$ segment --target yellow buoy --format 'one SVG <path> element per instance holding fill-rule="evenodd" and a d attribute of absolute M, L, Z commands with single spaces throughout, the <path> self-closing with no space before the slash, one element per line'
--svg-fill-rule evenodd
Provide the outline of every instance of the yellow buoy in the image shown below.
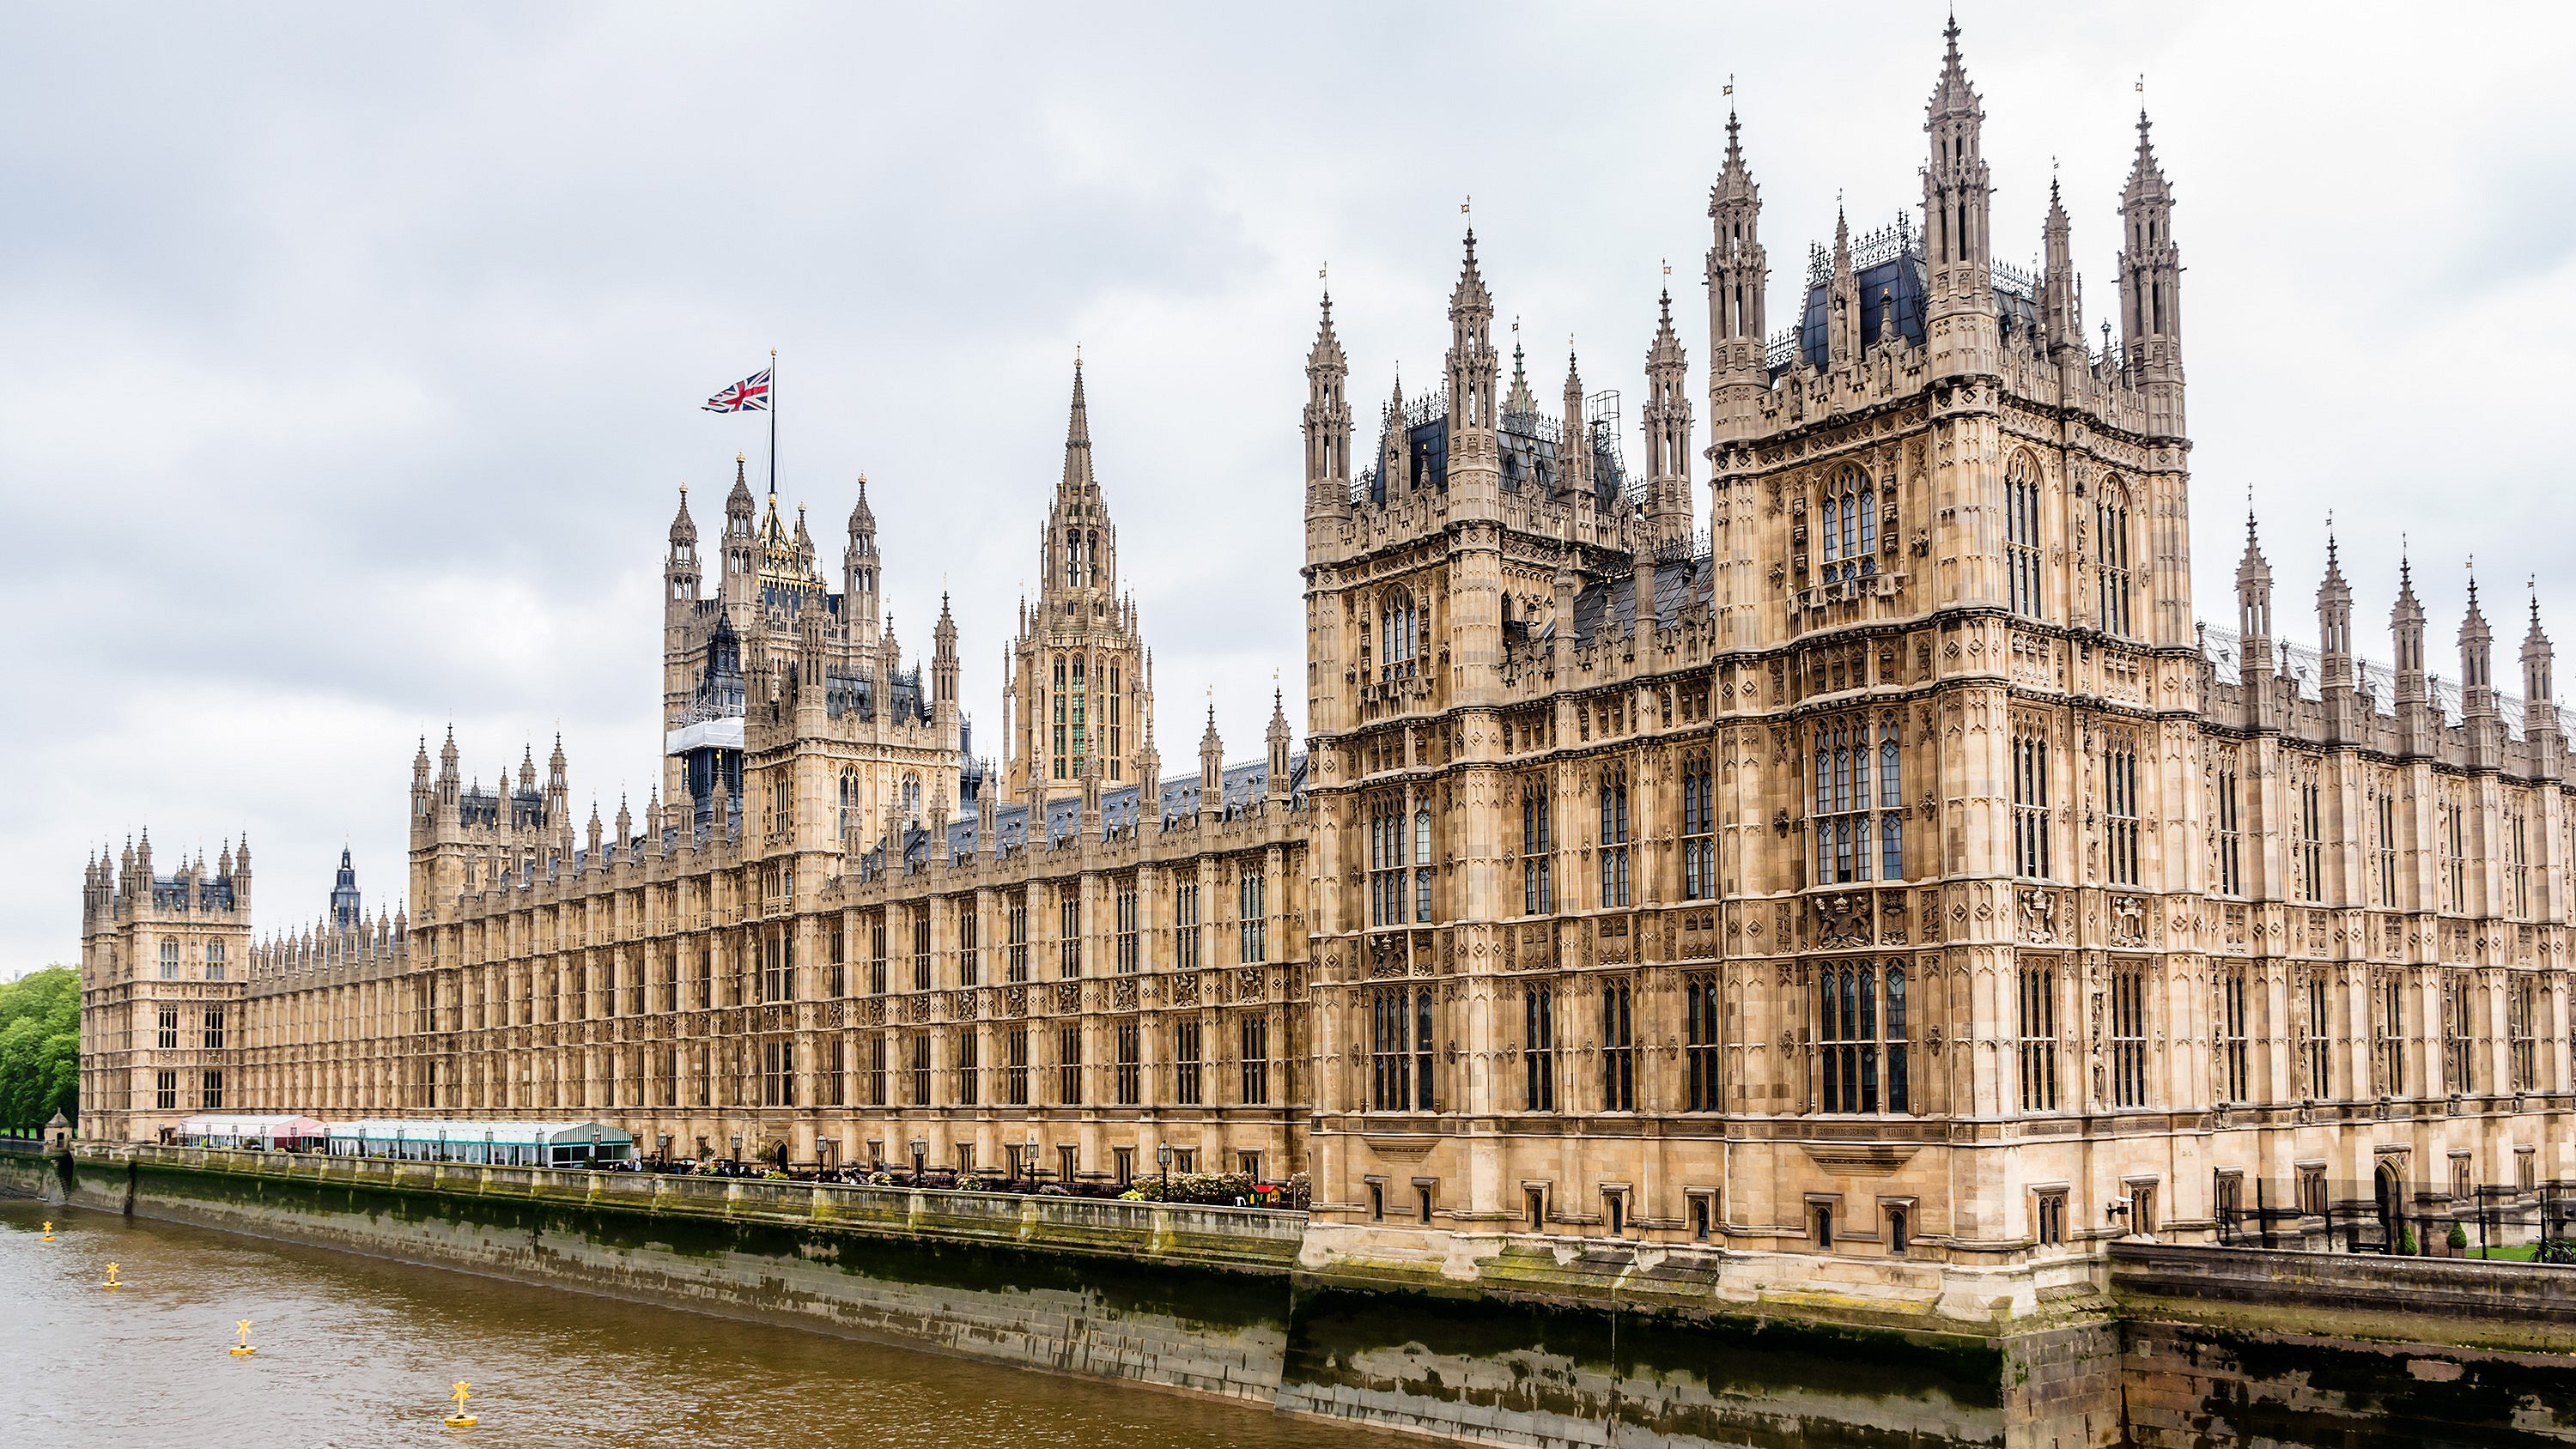
<path fill-rule="evenodd" d="M 106 1289 L 118 1289 L 125 1285 L 118 1280 L 119 1265 L 112 1262 L 106 1266 L 106 1280 L 101 1286 Z"/>
<path fill-rule="evenodd" d="M 468 1382 L 458 1380 L 450 1397 L 456 1402 L 456 1412 L 446 1417 L 443 1422 L 450 1427 L 469 1427 L 478 1424 L 478 1417 L 464 1413 L 465 1403 L 470 1396 Z"/>
<path fill-rule="evenodd" d="M 249 1343 L 249 1330 L 251 1325 L 249 1320 L 241 1320 L 236 1322 L 240 1335 L 240 1342 L 230 1350 L 234 1356 L 248 1356 L 256 1353 L 256 1349 Z"/>
<path fill-rule="evenodd" d="M 50 1242 L 55 1240 L 50 1221 L 44 1221 L 43 1226 L 43 1235 L 41 1241 Z"/>

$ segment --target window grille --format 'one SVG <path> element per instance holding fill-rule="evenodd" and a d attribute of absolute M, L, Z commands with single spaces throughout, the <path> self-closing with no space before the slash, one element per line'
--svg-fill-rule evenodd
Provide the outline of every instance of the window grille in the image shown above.
<path fill-rule="evenodd" d="M 2126 490 L 2116 481 L 2105 484 L 2096 508 L 2099 561 L 2097 572 L 2100 626 L 2105 633 L 2125 636 L 2131 634 L 2130 611 L 2131 587 L 2129 517 L 2130 512 Z"/>
<path fill-rule="evenodd" d="M 1612 766 L 1603 770 L 1598 792 L 1600 820 L 1598 858 L 1600 885 L 1599 904 L 1604 909 L 1625 907 L 1630 904 L 1629 789 L 1626 771 Z"/>
<path fill-rule="evenodd" d="M 1551 873 L 1551 806 L 1548 782 L 1544 775 L 1523 776 L 1520 788 L 1521 818 L 1521 868 L 1523 891 L 1523 911 L 1525 915 L 1543 915 L 1553 911 Z"/>
<path fill-rule="evenodd" d="M 1682 791 L 1681 844 L 1683 869 L 1682 898 L 1687 900 L 1710 899 L 1716 895 L 1713 774 L 1710 757 L 1706 752 L 1693 752 L 1684 757 L 1682 768 Z"/>
<path fill-rule="evenodd" d="M 1195 1020 L 1181 1020 L 1174 1025 L 1174 1102 L 1180 1105 L 1199 1106 L 1202 1100 L 1201 1024 Z"/>
<path fill-rule="evenodd" d="M 1270 1099 L 1269 1021 L 1258 1012 L 1245 1015 L 1240 1024 L 1240 1072 L 1241 1102 L 1246 1105 L 1267 1105 Z"/>
<path fill-rule="evenodd" d="M 2017 730 L 2012 741 L 2013 763 L 2013 816 L 2015 828 L 2015 874 L 2036 879 L 2052 879 L 2051 861 L 2052 825 L 2048 742 L 2026 729 Z"/>
<path fill-rule="evenodd" d="M 2124 733 L 2112 735 L 2105 753 L 2105 781 L 2107 880 L 2114 885 L 2136 886 L 2139 882 L 2140 814 L 2138 792 L 2137 748 L 2135 737 Z"/>
<path fill-rule="evenodd" d="M 2005 557 L 2010 612 L 2035 619 L 2044 617 L 2043 597 L 2040 487 L 2036 462 L 2029 452 L 2016 452 L 2008 469 L 2006 484 L 2006 544 Z"/>
<path fill-rule="evenodd" d="M 1523 987 L 1524 1021 L 1523 1061 L 1525 1084 L 1525 1109 L 1534 1112 L 1555 1111 L 1555 1050 L 1553 1024 L 1553 986 L 1547 983 L 1534 983 Z"/>
<path fill-rule="evenodd" d="M 1602 1111 L 1635 1112 L 1636 1049 L 1634 1040 L 1632 987 L 1629 981 L 1622 979 L 1603 983 L 1601 1021 Z"/>
<path fill-rule="evenodd" d="M 2220 1084 L 2223 1102 L 2240 1103 L 2250 1100 L 2250 1073 L 2247 1010 L 2248 979 L 2244 966 L 2219 968 L 2219 1017 L 2217 1039 L 2222 1079 Z"/>
<path fill-rule="evenodd" d="M 1718 979 L 1714 974 L 1698 973 L 1684 978 L 1686 1034 L 1687 1111 L 1712 1112 L 1721 1110 L 1722 1038 Z"/>
<path fill-rule="evenodd" d="M 1434 989 L 1426 986 L 1379 988 L 1374 994 L 1372 1020 L 1372 1102 L 1377 1111 L 1434 1111 Z"/>
<path fill-rule="evenodd" d="M 2139 1107 L 2147 1105 L 2147 1018 L 2148 968 L 2142 964 L 2115 964 L 2112 976 L 2111 1028 L 2113 1101 L 2117 1107 Z"/>
<path fill-rule="evenodd" d="M 2056 984 L 2057 972 L 2053 962 L 2024 962 L 2019 971 L 2019 1059 L 2022 1109 L 2027 1112 L 2052 1112 L 2058 1109 L 2058 1057 Z"/>

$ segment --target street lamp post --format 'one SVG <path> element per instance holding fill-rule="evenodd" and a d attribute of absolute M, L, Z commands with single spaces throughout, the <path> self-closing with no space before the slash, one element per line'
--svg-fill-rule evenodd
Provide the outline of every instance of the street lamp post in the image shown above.
<path fill-rule="evenodd" d="M 1037 1181 L 1040 1141 L 1036 1132 L 1033 1128 L 1026 1144 L 1025 1167 L 1031 1191 L 1035 1191 L 1038 1185 Z"/>
<path fill-rule="evenodd" d="M 910 1145 L 915 1165 L 914 1186 L 917 1190 L 922 1186 L 928 1145 L 925 1138 L 918 1135 L 911 1140 Z"/>
<path fill-rule="evenodd" d="M 1156 1156 L 1161 1169 L 1162 1185 L 1162 1201 L 1170 1202 L 1169 1180 L 1171 1164 L 1174 1158 L 1174 1148 L 1167 1140 L 1158 1144 Z"/>

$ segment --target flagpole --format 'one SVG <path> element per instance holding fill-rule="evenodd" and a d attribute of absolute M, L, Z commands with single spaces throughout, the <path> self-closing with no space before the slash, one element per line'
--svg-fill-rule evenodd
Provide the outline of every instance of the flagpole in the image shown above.
<path fill-rule="evenodd" d="M 777 408 L 776 349 L 771 349 L 772 364 L 768 399 L 770 416 L 770 446 L 769 491 L 774 499 L 776 479 L 776 426 Z"/>

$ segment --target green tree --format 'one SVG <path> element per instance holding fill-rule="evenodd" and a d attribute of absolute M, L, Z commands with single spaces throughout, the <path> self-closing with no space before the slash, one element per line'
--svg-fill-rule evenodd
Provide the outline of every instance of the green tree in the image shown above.
<path fill-rule="evenodd" d="M 58 1110 L 68 1119 L 77 1119 L 79 983 L 75 970 L 59 965 L 31 972 L 12 982 L 0 983 L 0 1127 L 23 1133 L 37 1131 Z"/>

